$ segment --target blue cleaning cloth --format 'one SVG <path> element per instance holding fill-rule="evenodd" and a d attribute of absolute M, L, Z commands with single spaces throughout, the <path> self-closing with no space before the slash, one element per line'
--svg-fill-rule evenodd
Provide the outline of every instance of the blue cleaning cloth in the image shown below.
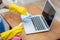
<path fill-rule="evenodd" d="M 28 14 L 30 15 L 24 16 L 22 15 L 21 17 L 23 22 L 27 22 L 31 21 L 32 15 Z"/>

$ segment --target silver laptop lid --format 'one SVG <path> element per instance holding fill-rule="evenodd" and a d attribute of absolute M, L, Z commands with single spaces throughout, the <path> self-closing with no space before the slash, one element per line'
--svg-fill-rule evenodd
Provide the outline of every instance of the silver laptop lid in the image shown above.
<path fill-rule="evenodd" d="M 49 3 L 52 1 L 48 0 L 47 0 L 43 10 L 42 14 L 48 25 L 50 28 L 50 26 L 52 22 L 56 12 L 53 5 L 51 4 L 53 3 Z"/>

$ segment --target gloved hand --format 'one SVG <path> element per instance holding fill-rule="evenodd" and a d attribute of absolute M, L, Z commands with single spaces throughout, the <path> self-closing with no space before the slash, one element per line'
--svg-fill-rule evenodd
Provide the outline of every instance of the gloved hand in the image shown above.
<path fill-rule="evenodd" d="M 26 15 L 28 16 L 21 15 L 22 21 L 25 22 L 29 22 L 31 20 L 32 16 L 31 14 Z"/>
<path fill-rule="evenodd" d="M 1 33 L 1 36 L 3 40 L 9 40 L 15 36 L 20 36 L 21 35 L 23 30 L 23 26 L 15 26 L 14 28 L 5 32 Z"/>

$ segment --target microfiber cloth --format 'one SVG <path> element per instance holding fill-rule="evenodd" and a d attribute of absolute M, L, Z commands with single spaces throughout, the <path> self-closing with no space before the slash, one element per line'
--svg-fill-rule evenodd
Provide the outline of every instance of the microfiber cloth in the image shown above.
<path fill-rule="evenodd" d="M 25 22 L 29 22 L 32 17 L 32 15 L 31 14 L 27 14 L 27 16 L 21 15 L 22 21 Z"/>

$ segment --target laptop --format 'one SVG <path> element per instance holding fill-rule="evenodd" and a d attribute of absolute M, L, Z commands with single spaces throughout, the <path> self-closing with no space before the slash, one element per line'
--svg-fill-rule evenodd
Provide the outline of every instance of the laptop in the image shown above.
<path fill-rule="evenodd" d="M 53 5 L 50 0 L 46 0 L 42 14 L 33 16 L 30 20 L 29 22 L 23 22 L 24 27 L 26 34 L 36 33 L 41 32 L 49 31 L 51 27 L 51 25 L 53 21 L 56 11 L 54 6 Z"/>

